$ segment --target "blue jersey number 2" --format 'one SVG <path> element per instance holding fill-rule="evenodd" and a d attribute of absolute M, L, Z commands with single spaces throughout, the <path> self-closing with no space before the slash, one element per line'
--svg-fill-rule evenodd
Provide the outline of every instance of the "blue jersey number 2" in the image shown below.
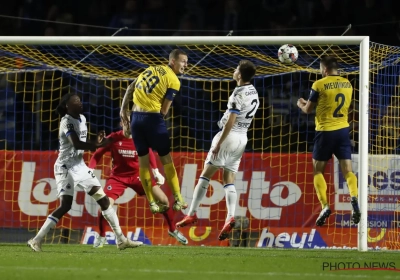
<path fill-rule="evenodd" d="M 338 104 L 338 107 L 334 110 L 333 115 L 333 117 L 337 118 L 345 116 L 343 114 L 339 113 L 339 112 L 343 106 L 345 102 L 345 95 L 342 93 L 338 93 L 335 98 L 335 100 Z"/>
<path fill-rule="evenodd" d="M 159 82 L 159 77 L 155 76 L 152 76 L 152 72 L 151 70 L 147 70 L 142 76 L 142 80 L 141 80 L 136 84 L 136 88 L 141 89 L 144 87 L 144 91 L 148 94 L 150 94 L 157 85 Z"/>

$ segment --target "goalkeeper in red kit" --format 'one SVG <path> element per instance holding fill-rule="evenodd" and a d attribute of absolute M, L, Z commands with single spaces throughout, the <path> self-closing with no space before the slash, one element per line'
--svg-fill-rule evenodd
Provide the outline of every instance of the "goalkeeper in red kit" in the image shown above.
<path fill-rule="evenodd" d="M 112 170 L 104 188 L 104 191 L 109 198 L 111 205 L 123 194 L 126 188 L 132 188 L 137 194 L 141 196 L 145 195 L 144 190 L 139 178 L 139 169 L 137 152 L 131 137 L 129 125 L 121 124 L 124 129 L 110 134 L 106 137 L 114 139 L 110 144 L 104 147 L 97 149 L 90 160 L 89 167 L 94 169 L 99 161 L 106 152 L 111 152 L 112 162 Z M 160 187 L 165 180 L 158 170 L 156 160 L 153 152 L 149 150 L 150 167 L 156 181 L 153 185 L 152 192 L 169 227 L 168 233 L 182 244 L 185 245 L 189 242 L 176 228 L 173 222 L 174 212 L 169 206 L 169 201 L 167 197 Z M 98 213 L 98 225 L 101 233 L 96 238 L 94 245 L 95 248 L 99 248 L 106 244 L 105 229 L 107 222 L 101 213 Z M 105 135 L 99 135 L 100 141 Z"/>

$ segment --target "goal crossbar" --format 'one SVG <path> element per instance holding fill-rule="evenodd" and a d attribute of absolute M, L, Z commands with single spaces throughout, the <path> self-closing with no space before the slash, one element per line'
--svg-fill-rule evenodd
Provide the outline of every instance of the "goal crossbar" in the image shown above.
<path fill-rule="evenodd" d="M 312 45 L 319 44 L 352 45 L 358 45 L 366 39 L 370 40 L 368 36 L 206 36 L 202 37 L 188 36 L 173 37 L 169 36 L 159 36 L 155 37 L 147 36 L 140 37 L 126 36 L 122 37 L 100 36 L 0 36 L 0 44 L 23 45 L 113 45 L 183 45 L 198 44 L 207 45 L 220 44 L 243 45 L 271 45 L 291 43 L 292 44 L 303 44 Z"/>

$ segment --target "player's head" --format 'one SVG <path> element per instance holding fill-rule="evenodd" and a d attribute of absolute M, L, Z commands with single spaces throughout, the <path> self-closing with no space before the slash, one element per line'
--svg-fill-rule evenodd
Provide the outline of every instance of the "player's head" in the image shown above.
<path fill-rule="evenodd" d="M 57 113 L 62 117 L 67 114 L 74 115 L 78 115 L 82 113 L 82 109 L 83 109 L 82 103 L 79 97 L 76 93 L 68 93 L 62 97 L 60 102 L 56 109 Z"/>
<path fill-rule="evenodd" d="M 173 49 L 169 55 L 169 65 L 176 75 L 177 74 L 183 74 L 187 66 L 188 58 L 187 54 L 183 51 L 179 49 Z"/>
<path fill-rule="evenodd" d="M 324 77 L 331 74 L 337 74 L 338 67 L 338 63 L 336 58 L 331 56 L 325 56 L 321 58 L 320 65 L 320 71 L 323 77 Z"/>
<path fill-rule="evenodd" d="M 256 67 L 251 61 L 247 60 L 241 60 L 239 63 L 238 67 L 235 70 L 232 78 L 238 82 L 241 80 L 246 83 L 251 81 L 251 80 L 254 76 L 256 72 Z"/>

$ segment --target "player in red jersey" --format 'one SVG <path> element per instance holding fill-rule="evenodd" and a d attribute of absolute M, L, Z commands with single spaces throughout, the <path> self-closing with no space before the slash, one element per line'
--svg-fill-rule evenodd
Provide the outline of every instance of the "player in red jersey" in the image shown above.
<path fill-rule="evenodd" d="M 110 134 L 106 137 L 114 140 L 108 145 L 96 150 L 91 159 L 88 167 L 94 169 L 99 161 L 106 152 L 111 152 L 112 162 L 112 168 L 110 176 L 105 185 L 104 191 L 109 198 L 111 205 L 123 194 L 126 188 L 132 188 L 137 194 L 141 196 L 145 195 L 144 190 L 139 178 L 139 168 L 137 152 L 131 137 L 129 126 L 121 124 L 124 129 Z M 155 157 L 151 149 L 149 150 L 150 166 L 155 179 L 157 182 L 153 184 L 152 192 L 163 215 L 169 226 L 168 234 L 178 240 L 181 244 L 186 245 L 188 241 L 176 228 L 173 222 L 174 212 L 169 206 L 169 202 L 167 197 L 160 187 L 165 181 L 164 177 L 159 173 Z M 105 228 L 107 222 L 101 213 L 98 213 L 98 222 L 100 233 L 97 237 L 94 243 L 94 248 L 100 248 L 106 243 Z M 102 140 L 103 135 L 99 135 L 99 140 Z"/>

